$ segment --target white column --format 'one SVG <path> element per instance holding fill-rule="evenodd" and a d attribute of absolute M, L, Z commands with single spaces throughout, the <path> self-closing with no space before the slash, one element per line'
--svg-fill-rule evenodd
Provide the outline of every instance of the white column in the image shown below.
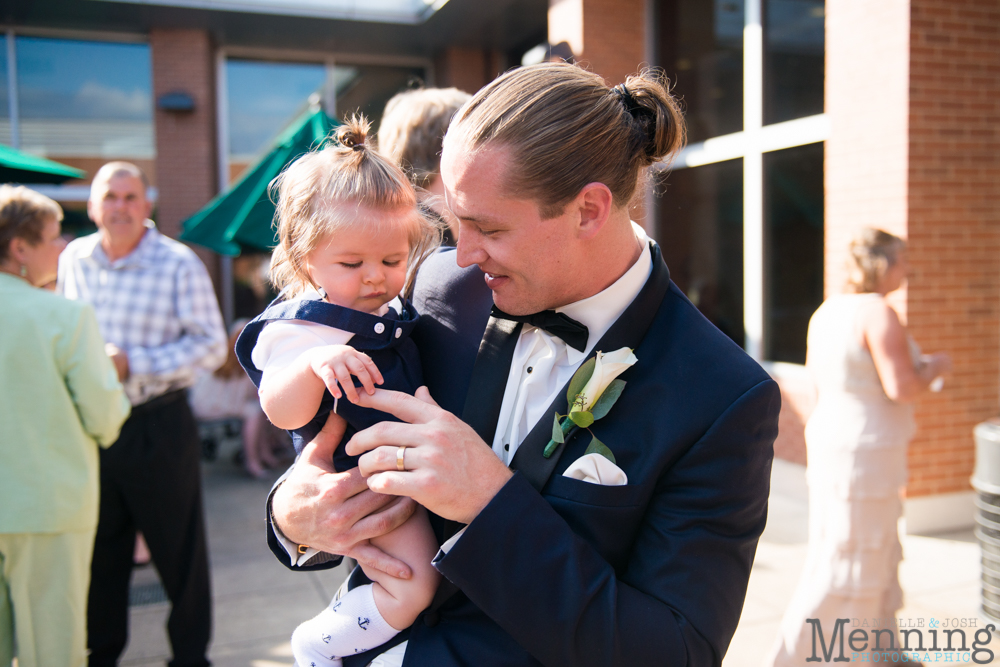
<path fill-rule="evenodd" d="M 762 360 L 764 351 L 764 233 L 763 190 L 763 159 L 760 138 L 763 121 L 763 42 L 761 18 L 761 0 L 746 0 L 744 38 L 744 132 L 746 139 L 746 152 L 744 156 L 743 234 L 744 242 L 744 309 L 745 349 L 754 359 Z"/>
<path fill-rule="evenodd" d="M 218 171 L 218 189 L 220 193 L 228 189 L 230 177 L 229 158 L 228 91 L 226 72 L 226 56 L 224 50 L 218 49 L 216 56 L 216 96 Z M 227 255 L 220 255 L 220 291 L 222 298 L 221 309 L 227 327 L 233 322 L 235 310 L 232 258 Z"/>
<path fill-rule="evenodd" d="M 325 81 L 321 95 L 324 111 L 332 118 L 337 118 L 337 86 L 336 63 L 333 58 L 327 60 L 325 67 Z"/>
<path fill-rule="evenodd" d="M 16 149 L 20 148 L 19 113 L 15 35 L 13 29 L 6 32 L 7 43 L 6 47 L 9 109 L 10 136 L 11 146 Z"/>

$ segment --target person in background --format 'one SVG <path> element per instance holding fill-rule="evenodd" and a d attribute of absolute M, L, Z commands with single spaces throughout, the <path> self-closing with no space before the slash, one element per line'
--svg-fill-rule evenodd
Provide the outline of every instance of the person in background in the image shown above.
<path fill-rule="evenodd" d="M 881 230 L 868 228 L 861 230 L 850 244 L 850 275 L 846 293 L 829 297 L 812 316 L 808 329 L 806 365 L 818 388 L 818 402 L 805 427 L 810 516 L 808 553 L 801 580 L 782 621 L 776 642 L 765 664 L 800 667 L 813 653 L 812 630 L 806 619 L 818 619 L 827 638 L 840 618 L 892 620 L 903 601 L 897 571 L 903 555 L 896 525 L 902 513 L 901 493 L 907 478 L 906 448 L 915 430 L 912 401 L 950 371 L 951 361 L 946 352 L 922 356 L 897 314 L 884 298 L 903 284 L 907 270 L 904 240 Z M 891 648 L 885 638 L 881 648 Z"/>
<path fill-rule="evenodd" d="M 79 667 L 86 664 L 86 607 L 92 551 L 98 516 L 98 450 L 114 443 L 129 412 L 129 403 L 105 350 L 93 309 L 85 303 L 73 302 L 40 288 L 56 278 L 58 258 L 66 243 L 60 236 L 61 208 L 53 201 L 25 187 L 0 186 L 0 300 L 4 305 L 4 332 L 0 339 L 0 516 L 0 665 L 10 665 L 16 652 L 19 667 Z"/>
<path fill-rule="evenodd" d="M 454 116 L 472 96 L 455 88 L 425 88 L 400 93 L 391 98 L 385 107 L 378 135 L 379 151 L 402 168 L 419 192 L 423 190 L 420 203 L 422 210 L 441 221 L 444 234 L 443 245 L 455 246 L 459 222 L 449 215 L 444 204 L 444 190 L 440 176 L 440 162 L 443 139 Z"/>
<path fill-rule="evenodd" d="M 241 319 L 233 323 L 230 328 L 228 354 L 225 362 L 213 372 L 203 371 L 190 392 L 189 401 L 196 418 L 201 421 L 214 420 L 236 417 L 242 420 L 243 461 L 247 474 L 258 479 L 266 476 L 267 470 L 280 464 L 271 448 L 272 437 L 268 430 L 274 429 L 266 419 L 260 404 L 256 388 L 241 367 L 234 350 L 235 342 L 249 320 Z"/>
<path fill-rule="evenodd" d="M 133 408 L 115 447 L 101 454 L 100 515 L 94 552 L 88 613 L 88 640 L 91 667 L 116 664 L 128 638 L 128 594 L 136 531 L 142 531 L 172 606 L 167 626 L 173 651 L 172 667 L 209 665 L 206 655 L 211 632 L 211 598 L 200 480 L 200 440 L 186 394 L 200 368 L 213 370 L 225 360 L 227 337 L 213 287 L 205 267 L 191 249 L 159 233 L 148 217 L 152 207 L 146 196 L 148 180 L 134 164 L 113 161 L 100 168 L 92 182 L 88 211 L 99 231 L 70 243 L 59 262 L 59 287 L 68 298 L 93 304 L 99 325 Z"/>

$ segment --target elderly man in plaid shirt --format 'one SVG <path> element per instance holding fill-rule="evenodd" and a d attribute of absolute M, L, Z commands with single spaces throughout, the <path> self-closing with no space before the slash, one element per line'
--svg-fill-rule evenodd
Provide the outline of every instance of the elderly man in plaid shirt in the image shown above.
<path fill-rule="evenodd" d="M 211 630 L 211 599 L 199 469 L 199 442 L 196 425 L 186 399 L 186 389 L 194 383 L 196 368 L 216 369 L 225 360 L 227 338 L 212 284 L 203 264 L 190 248 L 159 233 L 148 217 L 151 211 L 145 174 L 131 163 L 113 162 L 101 167 L 94 179 L 87 209 L 99 232 L 72 242 L 60 257 L 59 286 L 66 297 L 90 302 L 95 308 L 108 353 L 115 364 L 133 408 L 114 447 L 101 452 L 101 490 L 100 513 L 93 560 L 88 615 L 90 666 L 115 665 L 127 642 L 128 594 L 136 531 L 142 531 L 173 607 L 167 625 L 173 651 L 171 666 L 208 665 L 207 651 Z"/>

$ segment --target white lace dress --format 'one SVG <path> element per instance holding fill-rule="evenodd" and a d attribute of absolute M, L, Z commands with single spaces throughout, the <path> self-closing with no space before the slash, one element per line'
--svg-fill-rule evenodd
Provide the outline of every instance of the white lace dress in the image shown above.
<path fill-rule="evenodd" d="M 885 394 L 870 352 L 863 346 L 859 310 L 880 294 L 844 294 L 827 299 L 811 318 L 808 335 L 808 367 L 818 389 L 818 403 L 805 428 L 808 459 L 807 478 L 809 489 L 809 547 L 802 577 L 782 621 L 778 637 L 766 665 L 802 667 L 812 655 L 812 626 L 805 619 L 819 618 L 828 645 L 837 618 L 846 618 L 885 623 L 902 605 L 902 592 L 898 580 L 898 566 L 903 557 L 897 527 L 902 510 L 900 493 L 907 476 L 906 451 L 915 428 L 911 406 L 891 401 Z M 920 355 L 911 340 L 912 353 Z M 851 622 L 843 630 L 850 633 Z"/>

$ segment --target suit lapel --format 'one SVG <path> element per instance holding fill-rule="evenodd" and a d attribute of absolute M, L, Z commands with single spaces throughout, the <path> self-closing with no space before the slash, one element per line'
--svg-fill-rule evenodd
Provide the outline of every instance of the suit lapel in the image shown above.
<path fill-rule="evenodd" d="M 644 338 L 654 318 L 669 287 L 669 272 L 664 262 L 658 245 L 651 242 L 652 271 L 647 281 L 634 300 L 594 347 L 594 352 L 589 356 L 595 356 L 596 351 L 610 352 L 625 347 L 636 348 Z M 520 444 L 511 463 L 511 468 L 518 471 L 540 492 L 544 487 L 566 449 L 566 445 L 560 445 L 549 459 L 544 458 L 542 453 L 552 434 L 552 415 L 557 412 L 564 415 L 567 411 L 566 393 L 569 383 L 567 382 L 543 416 Z"/>
<path fill-rule="evenodd" d="M 461 419 L 474 429 L 488 447 L 492 445 L 512 361 L 522 324 L 508 320 L 490 317 L 484 333 L 473 369 Z M 456 522 L 445 519 L 440 537 L 443 542 L 455 534 L 462 526 Z"/>
<path fill-rule="evenodd" d="M 476 431 L 487 447 L 491 447 L 494 437 L 512 361 L 522 324 L 517 322 L 490 317 L 476 358 L 461 419 Z M 451 581 L 442 578 L 430 607 L 430 612 L 435 613 L 458 589 Z M 456 534 L 463 524 L 450 520 L 443 520 L 439 540 L 443 543 Z"/>
<path fill-rule="evenodd" d="M 462 420 L 473 428 L 489 447 L 493 441 L 514 353 L 523 324 L 509 320 L 495 318 L 491 316 L 482 340 L 473 369 L 466 399 L 462 414 Z"/>

